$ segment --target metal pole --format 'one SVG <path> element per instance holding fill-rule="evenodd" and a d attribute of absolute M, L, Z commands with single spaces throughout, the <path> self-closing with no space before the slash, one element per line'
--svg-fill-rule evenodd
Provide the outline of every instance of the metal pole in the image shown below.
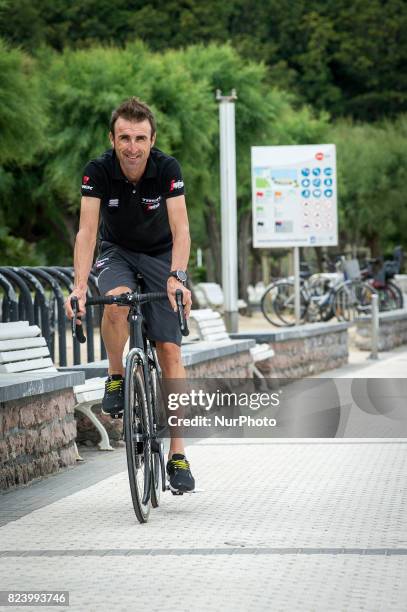
<path fill-rule="evenodd" d="M 372 299 L 371 329 L 372 343 L 372 350 L 369 359 L 378 360 L 379 342 L 379 312 L 378 295 L 373 293 L 371 300 Z"/>
<path fill-rule="evenodd" d="M 299 247 L 293 247 L 294 271 L 294 293 L 295 317 L 296 325 L 299 325 L 301 321 L 300 302 L 300 260 Z"/>
<path fill-rule="evenodd" d="M 236 164 L 235 141 L 235 109 L 236 91 L 232 89 L 231 96 L 222 96 L 221 90 L 217 90 L 216 98 L 219 103 L 220 141 L 220 156 L 221 206 L 222 256 L 222 281 L 224 297 L 224 312 L 226 329 L 230 332 L 238 332 L 238 310 L 237 306 L 238 292 L 237 221 L 236 190 Z"/>

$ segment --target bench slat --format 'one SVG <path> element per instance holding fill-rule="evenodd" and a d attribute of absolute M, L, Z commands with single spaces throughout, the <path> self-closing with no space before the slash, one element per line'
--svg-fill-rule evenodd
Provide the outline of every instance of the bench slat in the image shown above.
<path fill-rule="evenodd" d="M 199 326 L 202 331 L 216 332 L 217 331 L 222 332 L 226 332 L 226 329 L 223 323 L 211 322 L 201 322 Z"/>
<path fill-rule="evenodd" d="M 5 329 L 15 328 L 28 327 L 30 322 L 26 321 L 16 321 L 14 322 L 4 322 L 0 323 L 0 330 Z"/>
<path fill-rule="evenodd" d="M 28 371 L 41 370 L 45 368 L 53 367 L 53 361 L 49 358 L 43 358 L 41 359 L 35 359 L 13 363 L 11 363 L 0 365 L 0 373 L 14 373 Z"/>
<path fill-rule="evenodd" d="M 77 404 L 81 404 L 86 402 L 90 402 L 94 401 L 95 403 L 99 403 L 102 401 L 104 393 L 104 388 L 96 389 L 89 391 L 80 392 L 75 394 Z"/>
<path fill-rule="evenodd" d="M 17 326 L 19 327 L 0 328 L 0 340 L 16 339 L 21 338 L 25 338 L 32 337 L 40 335 L 41 331 L 38 326 Z"/>
<path fill-rule="evenodd" d="M 17 362 L 18 361 L 29 360 L 40 357 L 47 357 L 50 355 L 48 347 L 44 346 L 45 347 L 34 348 L 22 350 L 12 351 L 8 351 L 0 352 L 0 364 L 7 363 Z"/>
<path fill-rule="evenodd" d="M 75 386 L 74 389 L 75 394 L 102 389 L 104 391 L 105 382 L 105 378 L 93 378 L 89 379 L 83 384 Z"/>
<path fill-rule="evenodd" d="M 232 342 L 228 334 L 227 333 L 223 334 L 211 334 L 209 333 L 204 336 L 203 340 L 210 342 L 214 342 L 226 340 L 230 342 Z"/>
<path fill-rule="evenodd" d="M 46 345 L 45 337 L 40 336 L 36 336 L 38 337 L 27 338 L 8 340 L 0 340 L 0 351 L 10 351 L 20 349 L 37 347 Z"/>
<path fill-rule="evenodd" d="M 198 321 L 202 321 L 214 319 L 221 319 L 221 317 L 220 313 L 209 309 L 203 309 L 199 310 L 192 310 L 190 314 L 191 318 L 193 318 Z"/>

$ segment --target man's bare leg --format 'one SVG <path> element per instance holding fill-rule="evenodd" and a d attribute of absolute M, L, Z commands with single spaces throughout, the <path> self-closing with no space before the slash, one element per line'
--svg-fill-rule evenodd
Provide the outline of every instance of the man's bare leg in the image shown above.
<path fill-rule="evenodd" d="M 109 361 L 109 375 L 116 374 L 124 375 L 123 358 L 123 354 L 124 348 L 129 336 L 129 332 L 127 319 L 129 308 L 115 305 L 107 305 L 104 308 L 101 330 Z M 132 291 L 127 287 L 118 287 L 106 293 L 109 295 L 116 295 Z"/>
<path fill-rule="evenodd" d="M 172 379 L 186 379 L 186 374 L 185 369 L 182 363 L 181 354 L 181 348 L 176 344 L 168 342 L 156 342 L 157 354 L 161 369 L 163 374 L 163 378 Z M 170 447 L 168 455 L 169 460 L 173 454 L 185 454 L 184 438 L 171 437 Z"/>

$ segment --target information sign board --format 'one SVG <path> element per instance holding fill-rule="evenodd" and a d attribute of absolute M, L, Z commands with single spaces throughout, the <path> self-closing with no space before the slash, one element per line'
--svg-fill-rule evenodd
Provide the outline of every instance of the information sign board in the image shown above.
<path fill-rule="evenodd" d="M 338 244 L 336 157 L 335 144 L 317 145 L 271 146 L 252 147 L 252 193 L 253 215 L 253 246 L 258 248 L 306 246 L 333 246 Z"/>

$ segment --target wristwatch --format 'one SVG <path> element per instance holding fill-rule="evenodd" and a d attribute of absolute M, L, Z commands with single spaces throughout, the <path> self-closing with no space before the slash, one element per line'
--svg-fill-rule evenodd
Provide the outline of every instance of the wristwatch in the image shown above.
<path fill-rule="evenodd" d="M 169 276 L 176 278 L 178 281 L 185 285 L 188 277 L 186 272 L 182 270 L 174 270 L 169 273 Z"/>

